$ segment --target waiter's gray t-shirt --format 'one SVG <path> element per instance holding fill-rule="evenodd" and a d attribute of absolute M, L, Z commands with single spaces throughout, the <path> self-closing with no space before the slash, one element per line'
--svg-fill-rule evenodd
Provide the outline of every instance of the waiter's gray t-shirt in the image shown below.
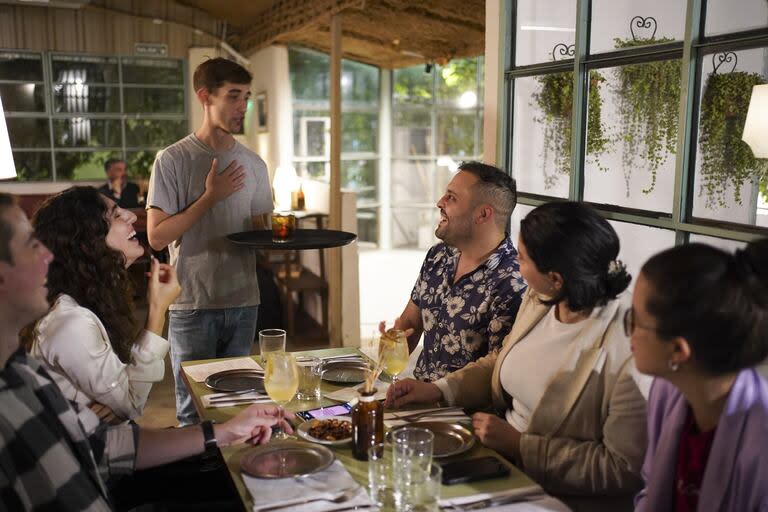
<path fill-rule="evenodd" d="M 259 305 L 260 298 L 256 275 L 256 251 L 232 244 L 225 238 L 228 234 L 252 229 L 252 216 L 272 212 L 272 196 L 266 165 L 260 157 L 237 141 L 229 151 L 216 152 L 198 139 L 193 133 L 186 137 L 158 153 L 151 176 L 148 192 L 147 208 L 156 207 L 171 215 L 182 211 L 201 196 L 205 189 L 205 180 L 214 157 L 218 159 L 217 169 L 220 173 L 233 159 L 243 166 L 246 174 L 243 188 L 218 203 L 208 211 L 180 238 L 169 245 L 170 263 L 176 267 L 182 291 L 175 303 L 169 307 L 173 310 L 214 309 Z"/>

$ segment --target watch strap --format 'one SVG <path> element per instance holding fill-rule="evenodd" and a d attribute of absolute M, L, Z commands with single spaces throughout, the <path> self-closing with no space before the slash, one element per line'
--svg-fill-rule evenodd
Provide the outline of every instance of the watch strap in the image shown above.
<path fill-rule="evenodd" d="M 204 438 L 204 445 L 205 451 L 211 451 L 217 449 L 217 442 L 212 421 L 208 420 L 201 422 L 201 426 Z"/>

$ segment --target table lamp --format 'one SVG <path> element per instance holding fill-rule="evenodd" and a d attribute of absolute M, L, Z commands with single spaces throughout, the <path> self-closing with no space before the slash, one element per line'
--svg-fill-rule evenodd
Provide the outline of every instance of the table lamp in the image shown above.
<path fill-rule="evenodd" d="M 752 150 L 755 158 L 768 158 L 768 84 L 764 85 L 757 85 L 753 87 L 749 106 L 743 132 L 742 140 L 748 144 Z"/>
<path fill-rule="evenodd" d="M 16 178 L 17 176 L 12 154 L 10 142 L 1 99 L 0 97 L 0 179 L 7 179 Z"/>
<path fill-rule="evenodd" d="M 277 210 L 290 210 L 291 206 L 291 192 L 295 191 L 298 187 L 298 177 L 295 168 L 291 166 L 279 166 L 275 172 L 272 185 L 274 191 Z"/>

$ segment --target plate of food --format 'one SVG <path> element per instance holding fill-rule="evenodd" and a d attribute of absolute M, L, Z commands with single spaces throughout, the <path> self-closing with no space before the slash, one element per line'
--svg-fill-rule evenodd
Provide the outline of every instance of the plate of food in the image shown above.
<path fill-rule="evenodd" d="M 296 432 L 299 437 L 312 442 L 332 446 L 338 446 L 346 444 L 350 442 L 352 438 L 352 429 L 351 418 L 348 416 L 332 416 L 321 419 L 313 419 L 300 424 L 296 429 Z"/>

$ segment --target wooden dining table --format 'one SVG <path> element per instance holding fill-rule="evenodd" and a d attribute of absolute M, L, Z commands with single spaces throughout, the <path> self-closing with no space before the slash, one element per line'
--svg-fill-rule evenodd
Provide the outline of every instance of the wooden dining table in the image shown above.
<path fill-rule="evenodd" d="M 511 466 L 509 476 L 482 481 L 448 486 L 443 485 L 441 491 L 441 499 L 452 498 L 517 489 L 534 486 L 537 484 L 515 466 Z M 197 412 L 202 419 L 223 422 L 233 417 L 247 405 L 212 408 L 205 408 L 202 401 L 203 396 L 214 393 L 204 382 L 196 382 L 183 371 L 181 373 L 193 399 Z M 252 510 L 253 502 L 242 477 L 240 467 L 241 458 L 251 448 L 248 444 L 221 448 L 221 452 L 235 486 L 246 510 Z M 353 458 L 350 444 L 339 447 L 329 447 L 355 480 L 365 488 L 368 484 L 368 475 L 367 462 Z M 441 463 L 492 455 L 501 456 L 477 441 L 468 451 L 440 460 Z M 317 400 L 294 400 L 287 405 L 285 409 L 293 412 L 337 404 L 339 403 L 323 397 Z M 310 351 L 295 352 L 294 355 L 305 355 L 323 358 L 327 357 L 360 353 L 356 348 L 332 348 Z M 344 387 L 322 380 L 322 394 Z M 213 362 L 217 360 L 200 360 L 181 363 L 183 368 L 195 365 Z M 260 356 L 252 356 L 259 363 Z"/>

